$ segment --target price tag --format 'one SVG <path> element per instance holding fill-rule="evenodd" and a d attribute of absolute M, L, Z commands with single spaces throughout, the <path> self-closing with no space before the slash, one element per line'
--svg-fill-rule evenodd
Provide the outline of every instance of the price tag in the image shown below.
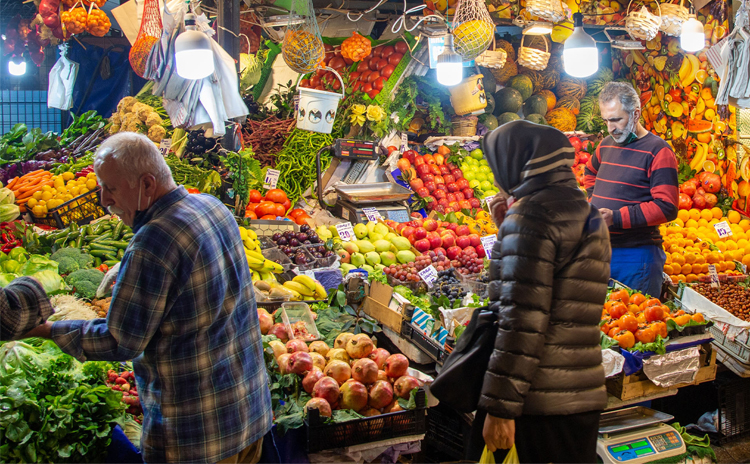
<path fill-rule="evenodd" d="M 728 237 L 733 235 L 730 227 L 727 221 L 722 221 L 715 224 L 714 223 L 714 227 L 719 237 L 719 238 L 723 238 Z"/>
<path fill-rule="evenodd" d="M 368 219 L 368 220 L 377 222 L 379 218 L 381 218 L 382 217 L 375 207 L 367 207 L 366 208 L 362 208 L 362 210 L 365 215 Z"/>
<path fill-rule="evenodd" d="M 491 254 L 492 249 L 497 238 L 497 236 L 495 235 L 490 235 L 482 237 L 481 238 L 481 243 L 487 257 L 489 257 Z"/>
<path fill-rule="evenodd" d="M 711 264 L 710 266 L 709 264 L 709 273 L 711 280 L 711 286 L 715 288 L 719 288 L 720 287 L 719 280 L 719 276 L 716 269 L 715 265 Z"/>
<path fill-rule="evenodd" d="M 744 274 L 747 274 L 747 266 L 746 266 L 742 263 L 740 261 L 734 260 L 736 267 L 739 270 Z"/>
<path fill-rule="evenodd" d="M 162 139 L 160 142 L 159 147 L 159 151 L 160 151 L 162 155 L 166 157 L 171 147 L 172 143 L 171 137 L 170 139 Z"/>
<path fill-rule="evenodd" d="M 336 225 L 337 231 L 342 241 L 351 241 L 355 236 L 351 222 L 343 222 L 345 223 L 340 223 Z"/>
<path fill-rule="evenodd" d="M 280 171 L 273 169 L 267 169 L 266 176 L 264 182 L 263 188 L 268 189 L 275 189 L 280 175 Z"/>
<path fill-rule="evenodd" d="M 429 288 L 431 288 L 438 277 L 438 273 L 436 269 L 433 265 L 431 265 L 418 272 L 421 279 L 426 283 Z"/>
<path fill-rule="evenodd" d="M 401 134 L 401 148 L 400 150 L 402 154 L 408 149 L 408 136 L 405 132 Z"/>
<path fill-rule="evenodd" d="M 485 199 L 481 200 L 483 201 L 485 205 L 490 205 L 495 195 L 490 195 L 483 198 Z"/>

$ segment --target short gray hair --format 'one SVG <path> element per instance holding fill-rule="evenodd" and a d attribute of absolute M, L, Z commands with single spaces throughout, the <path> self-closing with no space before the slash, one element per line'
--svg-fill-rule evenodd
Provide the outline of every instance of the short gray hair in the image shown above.
<path fill-rule="evenodd" d="M 145 135 L 133 132 L 121 132 L 106 139 L 97 150 L 94 161 L 95 170 L 99 169 L 103 163 L 110 161 L 114 162 L 118 170 L 127 181 L 131 188 L 135 188 L 142 174 L 152 174 L 158 183 L 167 185 L 174 184 L 171 171 L 160 152 L 152 141 Z"/>
<path fill-rule="evenodd" d="M 631 113 L 637 109 L 640 110 L 640 99 L 635 89 L 630 83 L 620 82 L 608 82 L 605 86 L 599 96 L 599 104 L 611 102 L 613 100 L 618 99 L 622 105 L 624 110 Z"/>

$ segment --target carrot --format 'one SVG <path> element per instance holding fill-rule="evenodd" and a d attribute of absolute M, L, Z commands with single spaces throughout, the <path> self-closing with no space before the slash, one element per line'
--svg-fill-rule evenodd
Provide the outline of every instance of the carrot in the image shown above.
<path fill-rule="evenodd" d="M 13 190 L 13 186 L 18 182 L 19 178 L 19 177 L 16 176 L 10 181 L 6 187 L 12 190 Z"/>

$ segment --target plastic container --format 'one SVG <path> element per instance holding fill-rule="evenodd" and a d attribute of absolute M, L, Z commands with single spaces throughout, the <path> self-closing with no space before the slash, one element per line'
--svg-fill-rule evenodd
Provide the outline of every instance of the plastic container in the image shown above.
<path fill-rule="evenodd" d="M 288 230 L 291 230 L 295 232 L 299 232 L 299 226 L 292 221 L 280 220 L 252 220 L 247 222 L 251 229 L 256 232 L 259 238 L 262 236 L 266 237 L 270 237 L 276 233 L 282 233 Z"/>
<path fill-rule="evenodd" d="M 104 216 L 108 213 L 100 206 L 99 195 L 100 187 L 97 188 L 66 202 L 59 206 L 49 211 L 45 217 L 36 217 L 32 214 L 33 221 L 38 224 L 42 224 L 60 229 L 68 227 L 71 222 L 81 225 L 88 224 L 94 220 Z"/>
<path fill-rule="evenodd" d="M 321 339 L 320 335 L 315 324 L 312 313 L 308 304 L 303 302 L 284 302 L 281 306 L 281 311 L 282 321 L 291 339 L 300 339 L 309 342 Z M 296 331 L 294 327 L 306 329 L 307 336 L 303 336 L 304 332 Z"/>
<path fill-rule="evenodd" d="M 410 323 L 405 322 L 402 326 L 401 335 L 404 338 L 410 340 L 426 354 L 438 364 L 442 365 L 445 360 L 448 356 L 449 352 L 447 351 L 434 340 L 423 334 L 420 330 L 416 328 Z"/>
<path fill-rule="evenodd" d="M 416 396 L 417 409 L 381 414 L 376 416 L 337 423 L 325 423 L 317 409 L 311 409 L 305 419 L 307 438 L 306 449 L 308 453 L 329 449 L 341 448 L 378 441 L 387 440 L 399 437 L 426 434 L 426 394 L 423 388 L 420 388 Z"/>
<path fill-rule="evenodd" d="M 476 74 L 463 79 L 459 84 L 448 88 L 450 95 L 450 100 L 456 115 L 460 116 L 482 112 L 487 105 L 487 100 L 482 79 L 484 74 Z"/>
<path fill-rule="evenodd" d="M 291 260 L 277 247 L 267 248 L 263 249 L 261 246 L 261 254 L 267 259 L 271 261 L 275 262 L 279 264 L 283 267 L 284 271 L 288 271 L 295 267 Z"/>
<path fill-rule="evenodd" d="M 481 298 L 486 298 L 488 295 L 488 283 L 478 281 L 482 274 L 459 274 L 459 278 L 462 283 L 463 287 L 468 291 L 479 296 Z"/>
<path fill-rule="evenodd" d="M 324 68 L 333 71 L 341 83 L 342 94 L 325 91 L 299 87 L 299 102 L 297 110 L 297 128 L 310 131 L 327 134 L 331 133 L 339 102 L 343 98 L 345 86 L 339 74 L 331 68 Z"/>

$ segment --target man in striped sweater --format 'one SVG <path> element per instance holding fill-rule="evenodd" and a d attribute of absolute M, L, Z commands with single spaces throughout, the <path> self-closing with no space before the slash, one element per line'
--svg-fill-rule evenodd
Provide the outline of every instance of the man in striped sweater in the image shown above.
<path fill-rule="evenodd" d="M 628 83 L 612 82 L 606 85 L 599 97 L 601 115 L 607 125 L 610 135 L 604 139 L 586 165 L 584 183 L 591 202 L 598 207 L 609 228 L 612 247 L 611 277 L 630 287 L 656 297 L 660 296 L 663 268 L 666 257 L 662 249 L 662 239 L 657 226 L 673 220 L 677 217 L 679 193 L 676 155 L 664 140 L 646 130 L 639 121 L 641 115 L 640 100 L 634 88 Z"/>

